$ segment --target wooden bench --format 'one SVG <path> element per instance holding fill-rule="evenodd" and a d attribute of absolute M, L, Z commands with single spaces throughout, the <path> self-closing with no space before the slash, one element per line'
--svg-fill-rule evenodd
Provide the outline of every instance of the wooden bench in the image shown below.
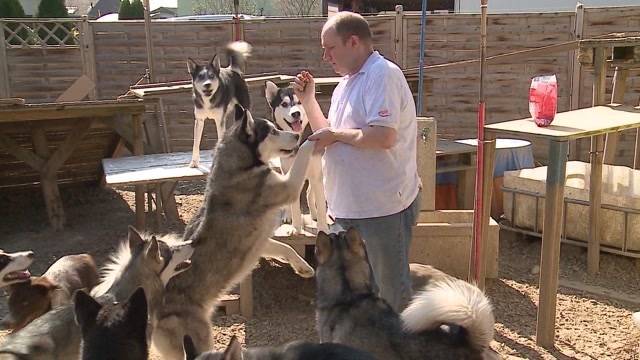
<path fill-rule="evenodd" d="M 156 216 L 160 216 L 163 212 L 168 222 L 178 221 L 179 217 L 175 201 L 174 192 L 178 181 L 185 180 L 201 180 L 206 179 L 212 165 L 212 150 L 203 150 L 201 154 L 200 167 L 192 168 L 188 166 L 191 159 L 191 152 L 162 153 L 118 158 L 107 158 L 102 160 L 105 177 L 105 185 L 112 188 L 127 186 L 140 185 L 146 187 L 147 194 L 151 194 L 150 190 L 154 190 L 155 194 Z M 136 216 L 136 226 L 140 229 L 145 229 L 145 208 L 143 203 L 141 208 L 137 203 L 135 208 Z M 150 211 L 154 199 L 148 195 L 147 202 Z"/>

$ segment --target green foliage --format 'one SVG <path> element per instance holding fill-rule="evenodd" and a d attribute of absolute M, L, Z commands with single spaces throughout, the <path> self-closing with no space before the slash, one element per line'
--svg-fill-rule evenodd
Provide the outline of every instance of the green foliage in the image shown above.
<path fill-rule="evenodd" d="M 130 11 L 131 9 L 131 19 L 144 19 L 144 7 L 141 0 L 134 0 L 132 1 Z"/>
<path fill-rule="evenodd" d="M 24 9 L 23 8 L 18 0 L 0 0 L 0 18 L 21 18 L 25 17 Z"/>
<path fill-rule="evenodd" d="M 63 18 L 68 17 L 68 12 L 64 0 L 41 0 L 41 1 L 38 7 L 37 17 L 42 18 Z"/>

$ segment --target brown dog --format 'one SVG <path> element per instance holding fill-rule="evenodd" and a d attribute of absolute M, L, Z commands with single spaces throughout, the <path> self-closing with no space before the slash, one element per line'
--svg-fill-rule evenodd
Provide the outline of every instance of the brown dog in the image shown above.
<path fill-rule="evenodd" d="M 32 277 L 27 281 L 13 284 L 8 287 L 9 293 L 9 313 L 0 324 L 2 328 L 17 331 L 50 310 L 64 304 L 70 303 L 74 292 L 79 289 L 91 290 L 98 282 L 98 273 L 93 258 L 87 254 L 65 256 L 56 261 L 42 276 Z"/>

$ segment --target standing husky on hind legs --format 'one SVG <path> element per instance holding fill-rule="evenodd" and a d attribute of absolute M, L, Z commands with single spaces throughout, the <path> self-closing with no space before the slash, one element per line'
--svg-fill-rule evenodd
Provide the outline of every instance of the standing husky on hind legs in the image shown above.
<path fill-rule="evenodd" d="M 207 180 L 204 203 L 195 218 L 185 229 L 185 239 L 191 240 L 196 248 L 193 257 L 191 270 L 180 274 L 169 282 L 162 306 L 157 318 L 158 323 L 153 335 L 153 346 L 166 359 L 180 359 L 184 357 L 183 342 L 184 335 L 190 335 L 198 352 L 212 349 L 211 316 L 220 296 L 243 279 L 254 267 L 261 256 L 278 258 L 288 252 L 296 253 L 291 247 L 269 238 L 278 225 L 280 208 L 299 197 L 309 162 L 319 155 L 313 154 L 314 143 L 307 142 L 298 147 L 298 135 L 290 132 L 280 131 L 268 120 L 252 117 L 251 113 L 237 104 L 234 113 L 235 121 L 215 148 L 212 167 Z M 293 154 L 297 148 L 297 154 L 290 171 L 285 176 L 278 173 L 268 166 L 270 159 Z M 314 270 L 299 264 L 291 264 L 306 272 L 303 276 L 311 276 Z"/>

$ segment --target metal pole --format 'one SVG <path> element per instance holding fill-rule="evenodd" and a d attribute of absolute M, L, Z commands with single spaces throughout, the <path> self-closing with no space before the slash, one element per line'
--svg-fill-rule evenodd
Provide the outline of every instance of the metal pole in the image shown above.
<path fill-rule="evenodd" d="M 418 116 L 423 116 L 423 102 L 424 92 L 423 88 L 424 66 L 425 40 L 425 28 L 427 5 L 427 0 L 422 0 L 421 30 L 420 41 L 419 69 L 418 88 L 417 111 Z"/>

